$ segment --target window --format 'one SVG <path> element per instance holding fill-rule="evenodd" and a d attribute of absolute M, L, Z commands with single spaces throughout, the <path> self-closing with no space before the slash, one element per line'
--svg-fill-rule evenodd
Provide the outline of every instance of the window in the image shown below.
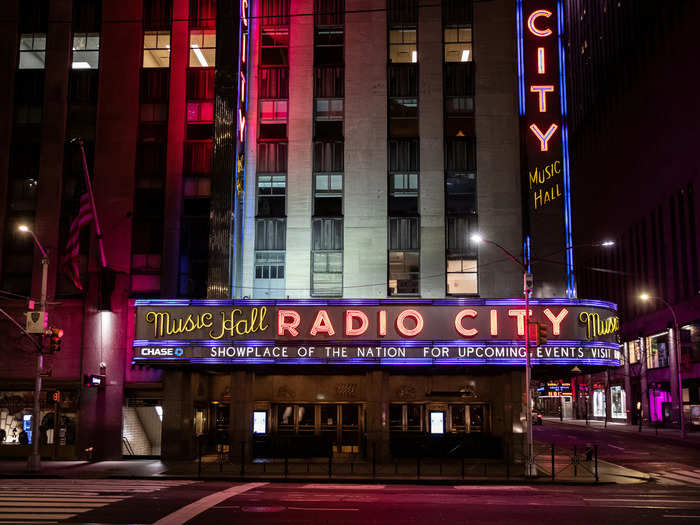
<path fill-rule="evenodd" d="M 423 406 L 416 404 L 391 404 L 389 408 L 390 432 L 421 432 L 423 428 L 422 422 L 423 420 Z"/>
<path fill-rule="evenodd" d="M 144 0 L 143 5 L 143 24 L 144 30 L 169 30 L 171 26 L 172 14 L 172 0 Z"/>
<path fill-rule="evenodd" d="M 260 14 L 261 20 L 263 26 L 274 26 L 289 25 L 290 4 L 290 0 L 263 0 L 261 3 L 261 10 Z"/>
<path fill-rule="evenodd" d="M 461 63 L 458 62 L 446 64 L 445 71 L 445 110 L 448 117 L 453 117 L 473 114 L 474 108 L 474 71 L 472 63 Z"/>
<path fill-rule="evenodd" d="M 341 98 L 337 99 L 325 99 L 317 98 L 315 101 L 315 119 L 318 121 L 336 121 L 343 120 L 344 112 L 344 99 Z"/>
<path fill-rule="evenodd" d="M 276 30 L 262 30 L 261 66 L 274 65 L 288 65 L 289 32 L 285 29 L 280 29 Z"/>
<path fill-rule="evenodd" d="M 666 367 L 668 366 L 668 331 L 660 334 L 654 335 L 646 338 L 647 362 L 647 369 Z"/>
<path fill-rule="evenodd" d="M 263 217 L 283 217 L 285 213 L 286 175 L 282 174 L 275 175 L 269 174 L 259 174 L 257 176 L 257 189 L 258 193 L 257 206 L 257 215 Z"/>
<path fill-rule="evenodd" d="M 448 215 L 453 214 L 476 213 L 476 174 L 473 172 L 447 172 L 445 179 L 445 208 Z"/>
<path fill-rule="evenodd" d="M 207 175 L 211 172 L 212 158 L 212 142 L 186 142 L 184 146 L 184 158 L 183 173 L 187 175 L 199 174 L 200 175 Z"/>
<path fill-rule="evenodd" d="M 317 29 L 315 36 L 314 61 L 315 65 L 340 65 L 344 63 L 344 31 L 341 29 Z"/>
<path fill-rule="evenodd" d="M 448 139 L 446 144 L 445 153 L 445 168 L 449 171 L 476 171 L 476 160 L 475 141 L 472 137 L 464 139 Z"/>
<path fill-rule="evenodd" d="M 260 80 L 259 99 L 288 99 L 289 95 L 289 70 L 285 67 L 264 67 L 260 69 Z"/>
<path fill-rule="evenodd" d="M 455 216 L 448 216 L 446 223 L 447 250 L 448 256 L 476 258 L 476 246 L 471 240 L 471 235 L 477 231 L 477 217 L 474 215 L 459 215 Z"/>
<path fill-rule="evenodd" d="M 205 297 L 207 292 L 208 263 L 209 249 L 209 204 L 207 199 L 192 200 L 187 198 L 184 202 L 184 209 L 181 224 L 179 278 L 179 295 L 186 297 Z"/>
<path fill-rule="evenodd" d="M 213 100 L 214 96 L 214 69 L 209 69 L 196 68 L 187 70 L 186 81 L 186 96 L 187 100 Z"/>
<path fill-rule="evenodd" d="M 286 238 L 285 240 L 286 228 L 286 221 L 282 218 L 267 218 L 256 220 L 256 233 L 255 250 L 265 250 L 278 251 L 285 250 Z"/>
<path fill-rule="evenodd" d="M 73 41 L 72 69 L 98 69 L 99 57 L 100 36 L 99 33 L 81 33 L 74 34 Z"/>
<path fill-rule="evenodd" d="M 170 31 L 144 31 L 143 58 L 143 68 L 165 68 L 170 66 Z"/>
<path fill-rule="evenodd" d="M 327 142 L 323 141 L 314 142 L 313 159 L 313 168 L 314 172 L 344 172 L 344 143 L 340 141 Z"/>
<path fill-rule="evenodd" d="M 634 364 L 640 362 L 640 356 L 641 352 L 639 340 L 635 340 L 625 343 L 627 347 L 629 359 L 630 364 Z"/>
<path fill-rule="evenodd" d="M 478 294 L 478 284 L 477 259 L 447 259 L 447 293 L 451 295 Z"/>
<path fill-rule="evenodd" d="M 285 98 L 284 100 L 261 100 L 260 105 L 260 119 L 262 123 L 276 123 L 280 122 L 285 123 L 288 117 L 288 102 Z"/>
<path fill-rule="evenodd" d="M 624 389 L 620 386 L 612 386 L 610 390 L 611 404 L 611 417 L 618 419 L 626 419 L 626 394 Z"/>
<path fill-rule="evenodd" d="M 391 26 L 406 24 L 417 25 L 418 19 L 418 0 L 388 0 L 388 21 Z"/>
<path fill-rule="evenodd" d="M 253 294 L 253 298 L 285 298 L 285 251 L 255 251 L 254 285 Z"/>
<path fill-rule="evenodd" d="M 449 27 L 444 29 L 444 58 L 445 62 L 469 62 L 473 60 L 472 47 L 472 31 L 471 27 L 462 26 L 458 27 Z"/>
<path fill-rule="evenodd" d="M 416 29 L 390 29 L 389 34 L 389 61 L 392 63 L 418 63 L 416 33 Z"/>
<path fill-rule="evenodd" d="M 215 67 L 216 40 L 216 34 L 215 30 L 209 29 L 204 30 L 190 30 L 190 37 L 189 67 Z"/>
<path fill-rule="evenodd" d="M 258 144 L 257 169 L 257 173 L 287 173 L 287 152 L 288 146 L 286 142 L 270 142 Z"/>
<path fill-rule="evenodd" d="M 19 55 L 19 69 L 45 69 L 46 33 L 30 33 L 28 34 L 22 34 L 20 38 Z"/>
<path fill-rule="evenodd" d="M 190 28 L 209 28 L 214 29 L 216 26 L 216 0 L 190 0 L 190 5 L 189 9 L 190 17 Z"/>
<path fill-rule="evenodd" d="M 341 195 L 342 197 L 343 185 L 343 173 L 316 173 L 314 176 L 314 195 L 317 197 L 323 197 Z"/>
<path fill-rule="evenodd" d="M 315 26 L 340 26 L 344 24 L 344 8 L 345 10 L 344 0 L 314 0 Z"/>
<path fill-rule="evenodd" d="M 443 11 L 443 19 L 445 24 L 454 24 L 467 25 L 471 26 L 473 15 L 473 0 L 443 0 L 442 13 Z"/>
<path fill-rule="evenodd" d="M 24 70 L 18 71 L 15 77 L 14 102 L 15 107 L 14 112 L 15 123 L 20 125 L 40 124 L 42 116 L 44 85 L 44 72 L 41 70 Z"/>
<path fill-rule="evenodd" d="M 343 248 L 343 219 L 325 219 L 313 219 L 312 226 L 312 271 L 311 296 L 342 296 Z"/>
<path fill-rule="evenodd" d="M 389 262 L 388 295 L 407 294 L 418 294 L 420 278 L 419 270 L 420 266 L 419 241 L 419 222 L 417 217 L 391 217 L 389 221 Z"/>

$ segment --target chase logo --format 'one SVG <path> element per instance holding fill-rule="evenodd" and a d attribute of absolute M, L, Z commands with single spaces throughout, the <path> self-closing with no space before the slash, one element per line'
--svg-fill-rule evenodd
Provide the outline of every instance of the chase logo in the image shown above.
<path fill-rule="evenodd" d="M 181 347 L 177 347 L 176 349 L 175 347 L 174 354 L 175 356 L 179 357 L 183 355 L 183 350 Z"/>

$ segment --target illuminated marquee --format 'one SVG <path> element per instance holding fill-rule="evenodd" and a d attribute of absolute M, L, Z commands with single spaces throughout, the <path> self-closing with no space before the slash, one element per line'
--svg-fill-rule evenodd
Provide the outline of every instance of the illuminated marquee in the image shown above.
<path fill-rule="evenodd" d="M 521 120 L 521 137 L 525 160 L 523 167 L 523 189 L 528 205 L 527 231 L 532 259 L 556 253 L 561 259 L 561 266 L 547 264 L 531 269 L 541 283 L 546 283 L 550 295 L 575 297 L 575 281 L 573 273 L 571 214 L 567 125 L 566 120 L 566 89 L 564 55 L 562 44 L 563 20 L 563 8 L 561 0 L 516 0 L 518 37 L 519 105 Z"/>
<path fill-rule="evenodd" d="M 412 302 L 359 300 L 310 301 L 296 300 L 261 301 L 257 300 L 136 300 L 136 336 L 133 342 L 134 362 L 184 361 L 194 363 L 315 363 L 324 362 L 394 364 L 518 364 L 524 359 L 525 309 L 522 300 L 441 300 Z M 533 350 L 533 357 L 542 363 L 616 365 L 619 347 L 615 334 L 601 330 L 592 333 L 586 319 L 593 316 L 603 319 L 616 316 L 615 305 L 598 301 L 534 300 L 531 304 L 531 319 L 547 327 L 550 336 L 547 344 Z"/>

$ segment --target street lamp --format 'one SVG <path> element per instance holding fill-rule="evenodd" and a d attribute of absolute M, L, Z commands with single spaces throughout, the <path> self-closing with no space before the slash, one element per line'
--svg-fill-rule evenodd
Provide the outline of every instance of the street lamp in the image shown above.
<path fill-rule="evenodd" d="M 663 303 L 671 312 L 673 320 L 674 342 L 674 349 L 676 368 L 675 372 L 677 375 L 677 392 L 679 405 L 680 427 L 680 436 L 682 440 L 686 438 L 683 408 L 683 395 L 681 369 L 681 357 L 680 334 L 678 319 L 672 305 L 662 297 L 653 296 L 645 292 L 640 294 L 639 297 L 642 301 L 647 302 L 651 300 L 657 300 Z"/>
<path fill-rule="evenodd" d="M 32 450 L 28 460 L 28 469 L 31 471 L 39 471 L 41 466 L 39 449 L 40 433 L 40 397 L 42 385 L 41 377 L 43 366 L 43 343 L 44 335 L 42 334 L 42 343 L 37 354 L 33 411 L 32 418 Z M 25 233 L 30 233 L 42 256 L 42 277 L 40 311 L 46 316 L 47 283 L 49 259 L 45 250 L 35 234 L 27 225 L 22 224 L 17 227 L 19 231 Z M 44 316 L 44 323 L 46 326 L 46 321 Z"/>
<path fill-rule="evenodd" d="M 478 245 L 483 243 L 492 245 L 498 248 L 523 269 L 523 291 L 525 299 L 525 341 L 526 355 L 525 374 L 526 398 L 525 402 L 526 406 L 525 412 L 526 420 L 526 445 L 527 451 L 526 455 L 525 476 L 530 477 L 536 476 L 536 467 L 534 463 L 533 436 L 531 406 L 531 395 L 530 391 L 531 375 L 530 350 L 529 339 L 529 319 L 530 315 L 529 304 L 529 295 L 532 289 L 532 276 L 528 271 L 527 264 L 514 256 L 504 247 L 492 240 L 484 239 L 478 232 L 471 235 L 471 241 Z"/>

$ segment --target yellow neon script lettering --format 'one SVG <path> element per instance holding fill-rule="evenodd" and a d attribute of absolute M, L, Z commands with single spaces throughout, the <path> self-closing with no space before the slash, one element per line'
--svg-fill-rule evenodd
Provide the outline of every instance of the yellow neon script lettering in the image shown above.
<path fill-rule="evenodd" d="M 239 309 L 234 309 L 229 312 L 221 311 L 221 329 L 218 335 L 215 335 L 213 330 L 209 332 L 210 337 L 217 340 L 223 338 L 226 333 L 231 337 L 245 335 L 256 332 L 261 332 L 267 330 L 268 325 L 264 324 L 267 310 L 265 306 L 261 307 L 252 307 L 247 318 L 242 317 L 244 313 Z"/>
<path fill-rule="evenodd" d="M 169 312 L 159 312 L 151 311 L 146 314 L 146 322 L 154 324 L 154 337 L 160 337 L 193 332 L 205 328 L 211 328 L 213 323 L 211 313 L 207 312 L 198 315 L 190 314 L 184 318 L 180 317 L 171 319 Z"/>
<path fill-rule="evenodd" d="M 592 339 L 599 336 L 613 334 L 619 332 L 619 318 L 616 316 L 611 316 L 603 320 L 600 319 L 600 315 L 597 313 L 581 312 L 579 315 L 579 321 L 586 325 L 587 333 L 587 339 L 591 340 Z"/>

